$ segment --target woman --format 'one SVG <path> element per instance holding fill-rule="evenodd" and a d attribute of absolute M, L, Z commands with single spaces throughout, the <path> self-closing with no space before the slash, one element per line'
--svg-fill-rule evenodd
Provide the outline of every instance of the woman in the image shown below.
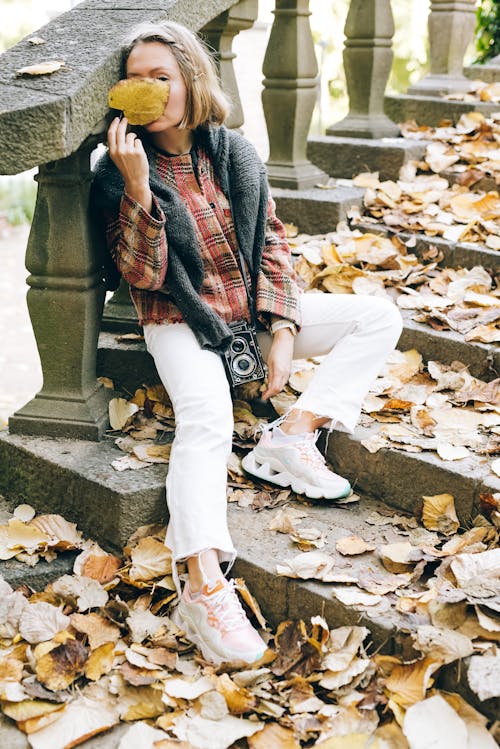
<path fill-rule="evenodd" d="M 255 310 L 262 328 L 257 337 L 269 372 L 262 398 L 267 399 L 281 391 L 289 376 L 292 358 L 327 355 L 293 409 L 266 429 L 254 451 L 246 456 L 244 465 L 252 473 L 311 496 L 344 497 L 350 490 L 347 480 L 329 470 L 315 444 L 318 428 L 325 425 L 353 431 L 365 394 L 401 333 L 401 318 L 395 306 L 380 298 L 325 294 L 302 294 L 296 285 L 282 223 L 275 217 L 274 204 L 268 194 L 265 170 L 253 147 L 240 135 L 223 127 L 228 107 L 217 80 L 213 62 L 200 40 L 184 27 L 170 22 L 141 28 L 125 52 L 126 78 L 155 78 L 170 82 L 170 96 L 162 116 L 137 133 L 127 132 L 127 118 L 113 120 L 108 131 L 109 152 L 96 167 L 95 191 L 107 217 L 107 243 L 120 273 L 129 283 L 147 346 L 174 407 L 176 427 L 166 486 L 170 520 L 166 540 L 175 561 L 187 560 L 188 577 L 175 614 L 177 623 L 213 663 L 240 660 L 252 663 L 260 658 L 266 646 L 245 616 L 231 582 L 226 581 L 220 565 L 226 562 L 230 568 L 236 554 L 226 524 L 226 468 L 232 445 L 233 420 L 231 394 L 221 357 L 233 337 L 227 323 L 252 320 L 237 248 L 243 253 L 247 279 L 255 288 Z"/>

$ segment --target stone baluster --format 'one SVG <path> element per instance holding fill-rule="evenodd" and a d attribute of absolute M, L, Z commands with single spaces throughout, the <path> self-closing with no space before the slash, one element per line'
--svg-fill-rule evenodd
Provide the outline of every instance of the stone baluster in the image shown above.
<path fill-rule="evenodd" d="M 101 277 L 99 252 L 93 240 L 88 214 L 89 191 L 91 182 L 90 148 L 82 148 L 69 157 L 41 166 L 37 177 L 38 189 L 35 211 L 28 244 L 26 262 L 29 272 L 28 307 L 42 365 L 43 387 L 35 397 L 9 419 L 10 432 L 98 440 L 107 426 L 107 394 L 96 378 L 96 356 L 98 332 L 104 296 Z"/>
<path fill-rule="evenodd" d="M 344 119 L 330 126 L 326 131 L 329 135 L 372 139 L 397 136 L 400 130 L 384 113 L 384 95 L 393 60 L 392 41 L 395 29 L 390 0 L 351 0 L 344 31 L 346 38 L 343 56 L 349 101 L 349 113 Z"/>
<path fill-rule="evenodd" d="M 318 69 L 309 21 L 309 0 L 276 0 L 275 16 L 263 64 L 264 84 L 262 99 L 269 138 L 270 154 L 267 164 L 269 179 L 272 186 L 296 189 L 305 189 L 325 180 L 327 176 L 306 158 L 307 137 L 318 90 Z"/>
<path fill-rule="evenodd" d="M 230 99 L 232 105 L 229 117 L 226 123 L 229 128 L 240 128 L 244 122 L 244 116 L 237 82 L 233 64 L 235 54 L 232 50 L 234 37 L 241 31 L 251 28 L 258 15 L 258 0 L 242 0 L 241 2 L 221 14 L 202 29 L 201 34 L 216 52 L 216 59 L 219 69 L 220 78 L 223 89 Z"/>
<path fill-rule="evenodd" d="M 430 73 L 409 89 L 408 94 L 436 96 L 454 92 L 463 92 L 470 89 L 471 83 L 463 74 L 463 62 L 465 53 L 474 33 L 476 0 L 432 0 L 428 23 L 430 52 Z"/>

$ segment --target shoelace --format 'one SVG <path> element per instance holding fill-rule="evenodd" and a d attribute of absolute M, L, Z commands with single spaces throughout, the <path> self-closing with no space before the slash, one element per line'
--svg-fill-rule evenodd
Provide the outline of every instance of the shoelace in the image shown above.
<path fill-rule="evenodd" d="M 316 431 L 313 438 L 308 439 L 295 443 L 294 446 L 298 449 L 301 456 L 305 458 L 313 467 L 325 472 L 331 473 L 326 464 L 326 460 L 316 446 L 316 440 L 318 436 L 318 431 Z"/>
<path fill-rule="evenodd" d="M 234 581 L 230 580 L 228 584 L 220 591 L 207 597 L 210 602 L 210 606 L 213 610 L 215 616 L 224 631 L 228 631 L 239 626 L 246 623 L 247 619 L 234 589 Z"/>

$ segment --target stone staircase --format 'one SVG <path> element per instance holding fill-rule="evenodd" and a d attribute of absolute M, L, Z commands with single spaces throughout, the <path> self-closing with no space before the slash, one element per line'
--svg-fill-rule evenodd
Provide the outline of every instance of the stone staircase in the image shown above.
<path fill-rule="evenodd" d="M 0 459 L 7 468 L 0 480 L 0 488 L 8 497 L 5 507 L 11 509 L 20 501 L 29 501 L 39 512 L 54 511 L 79 522 L 79 528 L 109 549 L 119 549 L 138 525 L 166 520 L 164 487 L 166 466 L 157 465 L 138 471 L 117 472 L 110 466 L 118 451 L 110 438 L 99 443 L 1 433 L 0 438 Z M 467 467 L 458 462 L 444 462 L 433 453 L 412 454 L 388 448 L 370 454 L 361 443 L 375 428 L 362 427 L 353 436 L 334 432 L 328 443 L 328 457 L 341 473 L 348 477 L 361 497 L 360 504 L 330 507 L 320 504 L 306 507 L 314 525 L 327 529 L 329 541 L 325 551 L 335 553 L 335 538 L 354 532 L 369 538 L 371 530 L 364 520 L 374 509 L 383 511 L 387 506 L 413 514 L 420 505 L 423 495 L 446 493 L 453 494 L 461 524 L 468 526 L 478 506 L 480 493 L 500 491 L 500 480 L 490 472 L 486 463 Z M 229 504 L 229 526 L 240 555 L 233 572 L 245 578 L 272 625 L 286 618 L 311 616 L 323 611 L 331 625 L 363 623 L 370 629 L 375 647 L 394 653 L 406 652 L 409 621 L 395 610 L 358 609 L 333 598 L 331 584 L 300 581 L 276 575 L 276 564 L 290 557 L 293 551 L 286 536 L 269 532 L 270 511 L 259 512 Z M 436 330 L 405 317 L 404 330 L 398 345 L 401 350 L 417 347 L 426 361 L 433 358 L 448 364 L 457 359 L 467 364 L 472 374 L 487 381 L 496 378 L 500 369 L 500 351 L 493 345 L 465 342 L 457 333 Z M 305 231 L 316 233 L 332 230 L 353 204 L 361 205 L 363 191 L 342 185 L 329 191 L 314 187 L 306 191 L 273 190 L 282 219 L 295 221 Z M 112 331 L 100 334 L 98 356 L 98 374 L 111 378 L 122 391 L 133 392 L 136 387 L 159 381 L 154 366 L 141 341 L 119 342 Z M 442 267 L 470 267 L 481 264 L 498 270 L 498 254 L 484 248 L 419 236 L 414 251 L 421 255 L 432 243 L 443 251 Z M 55 563 L 29 569 L 13 561 L 3 566 L 2 573 L 15 584 L 24 581 L 37 588 L 71 568 L 73 557 L 68 553 Z M 320 149 L 317 140 L 309 146 L 319 167 L 327 172 L 335 161 L 329 152 L 327 139 L 322 139 Z M 465 669 L 458 676 L 451 667 L 443 671 L 448 688 L 466 691 Z M 379 165 L 392 177 L 398 162 L 386 167 L 383 144 L 378 142 Z M 498 699 L 477 706 L 492 718 L 498 713 Z M 398 144 L 397 156 L 414 157 L 414 150 Z M 375 563 L 375 556 L 364 556 L 363 564 Z M 362 229 L 373 231 L 373 224 L 360 224 Z M 382 226 L 376 226 L 375 231 L 388 231 Z"/>
<path fill-rule="evenodd" d="M 165 485 L 166 466 L 154 465 L 139 471 L 115 472 L 110 463 L 119 455 L 111 437 L 105 435 L 101 442 L 10 433 L 0 431 L 0 494 L 0 516 L 5 516 L 20 502 L 30 502 L 38 512 L 57 512 L 77 523 L 82 531 L 111 551 L 120 549 L 139 524 L 166 522 Z M 490 472 L 485 463 L 472 466 L 443 461 L 433 453 L 409 454 L 387 447 L 372 455 L 361 443 L 374 427 L 360 427 L 353 436 L 335 432 L 325 446 L 330 461 L 353 482 L 361 502 L 331 507 L 321 503 L 305 506 L 310 521 L 329 535 L 325 552 L 335 554 L 340 568 L 343 563 L 335 549 L 336 539 L 354 532 L 368 539 L 373 536 L 373 528 L 366 520 L 372 511 L 387 512 L 389 507 L 413 514 L 426 494 L 452 493 L 462 526 L 468 526 L 478 506 L 480 493 L 500 492 L 500 480 Z M 394 606 L 356 607 L 344 604 L 333 595 L 333 584 L 303 581 L 277 575 L 275 566 L 296 553 L 286 535 L 269 532 L 270 510 L 257 511 L 230 503 L 228 509 L 230 529 L 239 555 L 233 574 L 244 577 L 272 626 L 286 618 L 306 618 L 323 612 L 331 626 L 362 623 L 370 629 L 374 646 L 388 653 L 408 654 L 409 632 L 416 622 L 399 613 Z M 279 214 L 283 221 L 297 223 L 301 231 L 314 234 L 333 230 L 353 205 L 361 207 L 364 192 L 347 181 L 360 171 L 379 171 L 382 179 L 395 179 L 404 162 L 422 157 L 425 144 L 393 137 L 368 139 L 328 135 L 308 141 L 307 156 L 317 169 L 317 183 L 331 177 L 331 190 L 310 185 L 305 189 L 273 188 Z M 108 304 L 107 322 L 99 336 L 97 359 L 98 375 L 110 377 L 121 391 L 132 393 L 137 386 L 158 382 L 156 370 L 141 341 L 119 342 L 114 333 L 138 329 L 125 305 L 115 304 L 115 318 Z M 425 361 L 433 359 L 446 363 L 461 360 L 475 377 L 490 381 L 500 373 L 500 350 L 493 345 L 465 342 L 461 336 L 449 331 L 436 331 L 405 316 L 403 333 L 398 345 L 401 350 L 418 348 Z M 499 270 L 499 254 L 484 247 L 457 243 L 418 235 L 414 252 L 421 256 L 432 244 L 442 251 L 441 267 L 472 267 L 479 265 Z M 455 120 L 475 106 L 431 97 L 386 99 L 386 110 L 397 122 L 411 115 L 432 125 L 445 114 Z M 37 589 L 72 568 L 74 555 L 66 552 L 51 564 L 40 562 L 34 569 L 15 561 L 1 562 L 0 571 L 14 586 L 25 582 Z M 441 685 L 461 693 L 491 719 L 498 719 L 499 699 L 478 704 L 467 690 L 465 667 L 458 674 L 453 666 L 443 669 Z M 25 737 L 0 722 L 0 747 L 26 749 Z M 121 727 L 108 736 L 89 741 L 85 746 L 116 749 Z M 48 185 L 59 179 L 64 186 L 70 168 L 61 157 L 60 174 L 48 175 Z M 384 226 L 360 223 L 360 230 L 386 232 Z M 362 565 L 377 564 L 376 553 L 363 554 Z M 75 231 L 73 246 L 81 247 L 81 227 Z M 54 235 L 65 230 L 61 211 Z M 484 105 L 483 111 L 496 111 L 499 105 Z M 232 3 L 217 0 L 221 11 Z M 38 249 L 34 234 L 32 254 Z M 44 237 L 40 234 L 37 241 L 44 247 Z M 89 179 L 82 167 L 82 181 Z M 45 413 L 46 427 L 52 415 Z M 80 318 L 88 308 L 79 309 Z"/>

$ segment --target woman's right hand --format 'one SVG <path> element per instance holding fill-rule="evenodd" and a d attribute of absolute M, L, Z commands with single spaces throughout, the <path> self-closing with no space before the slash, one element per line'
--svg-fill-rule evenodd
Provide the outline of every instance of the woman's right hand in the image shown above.
<path fill-rule="evenodd" d="M 142 142 L 135 133 L 126 133 L 128 121 L 124 116 L 121 120 L 116 116 L 110 124 L 107 137 L 110 157 L 122 175 L 124 180 L 126 192 L 150 213 L 152 209 L 152 196 L 149 184 L 149 163 Z"/>

